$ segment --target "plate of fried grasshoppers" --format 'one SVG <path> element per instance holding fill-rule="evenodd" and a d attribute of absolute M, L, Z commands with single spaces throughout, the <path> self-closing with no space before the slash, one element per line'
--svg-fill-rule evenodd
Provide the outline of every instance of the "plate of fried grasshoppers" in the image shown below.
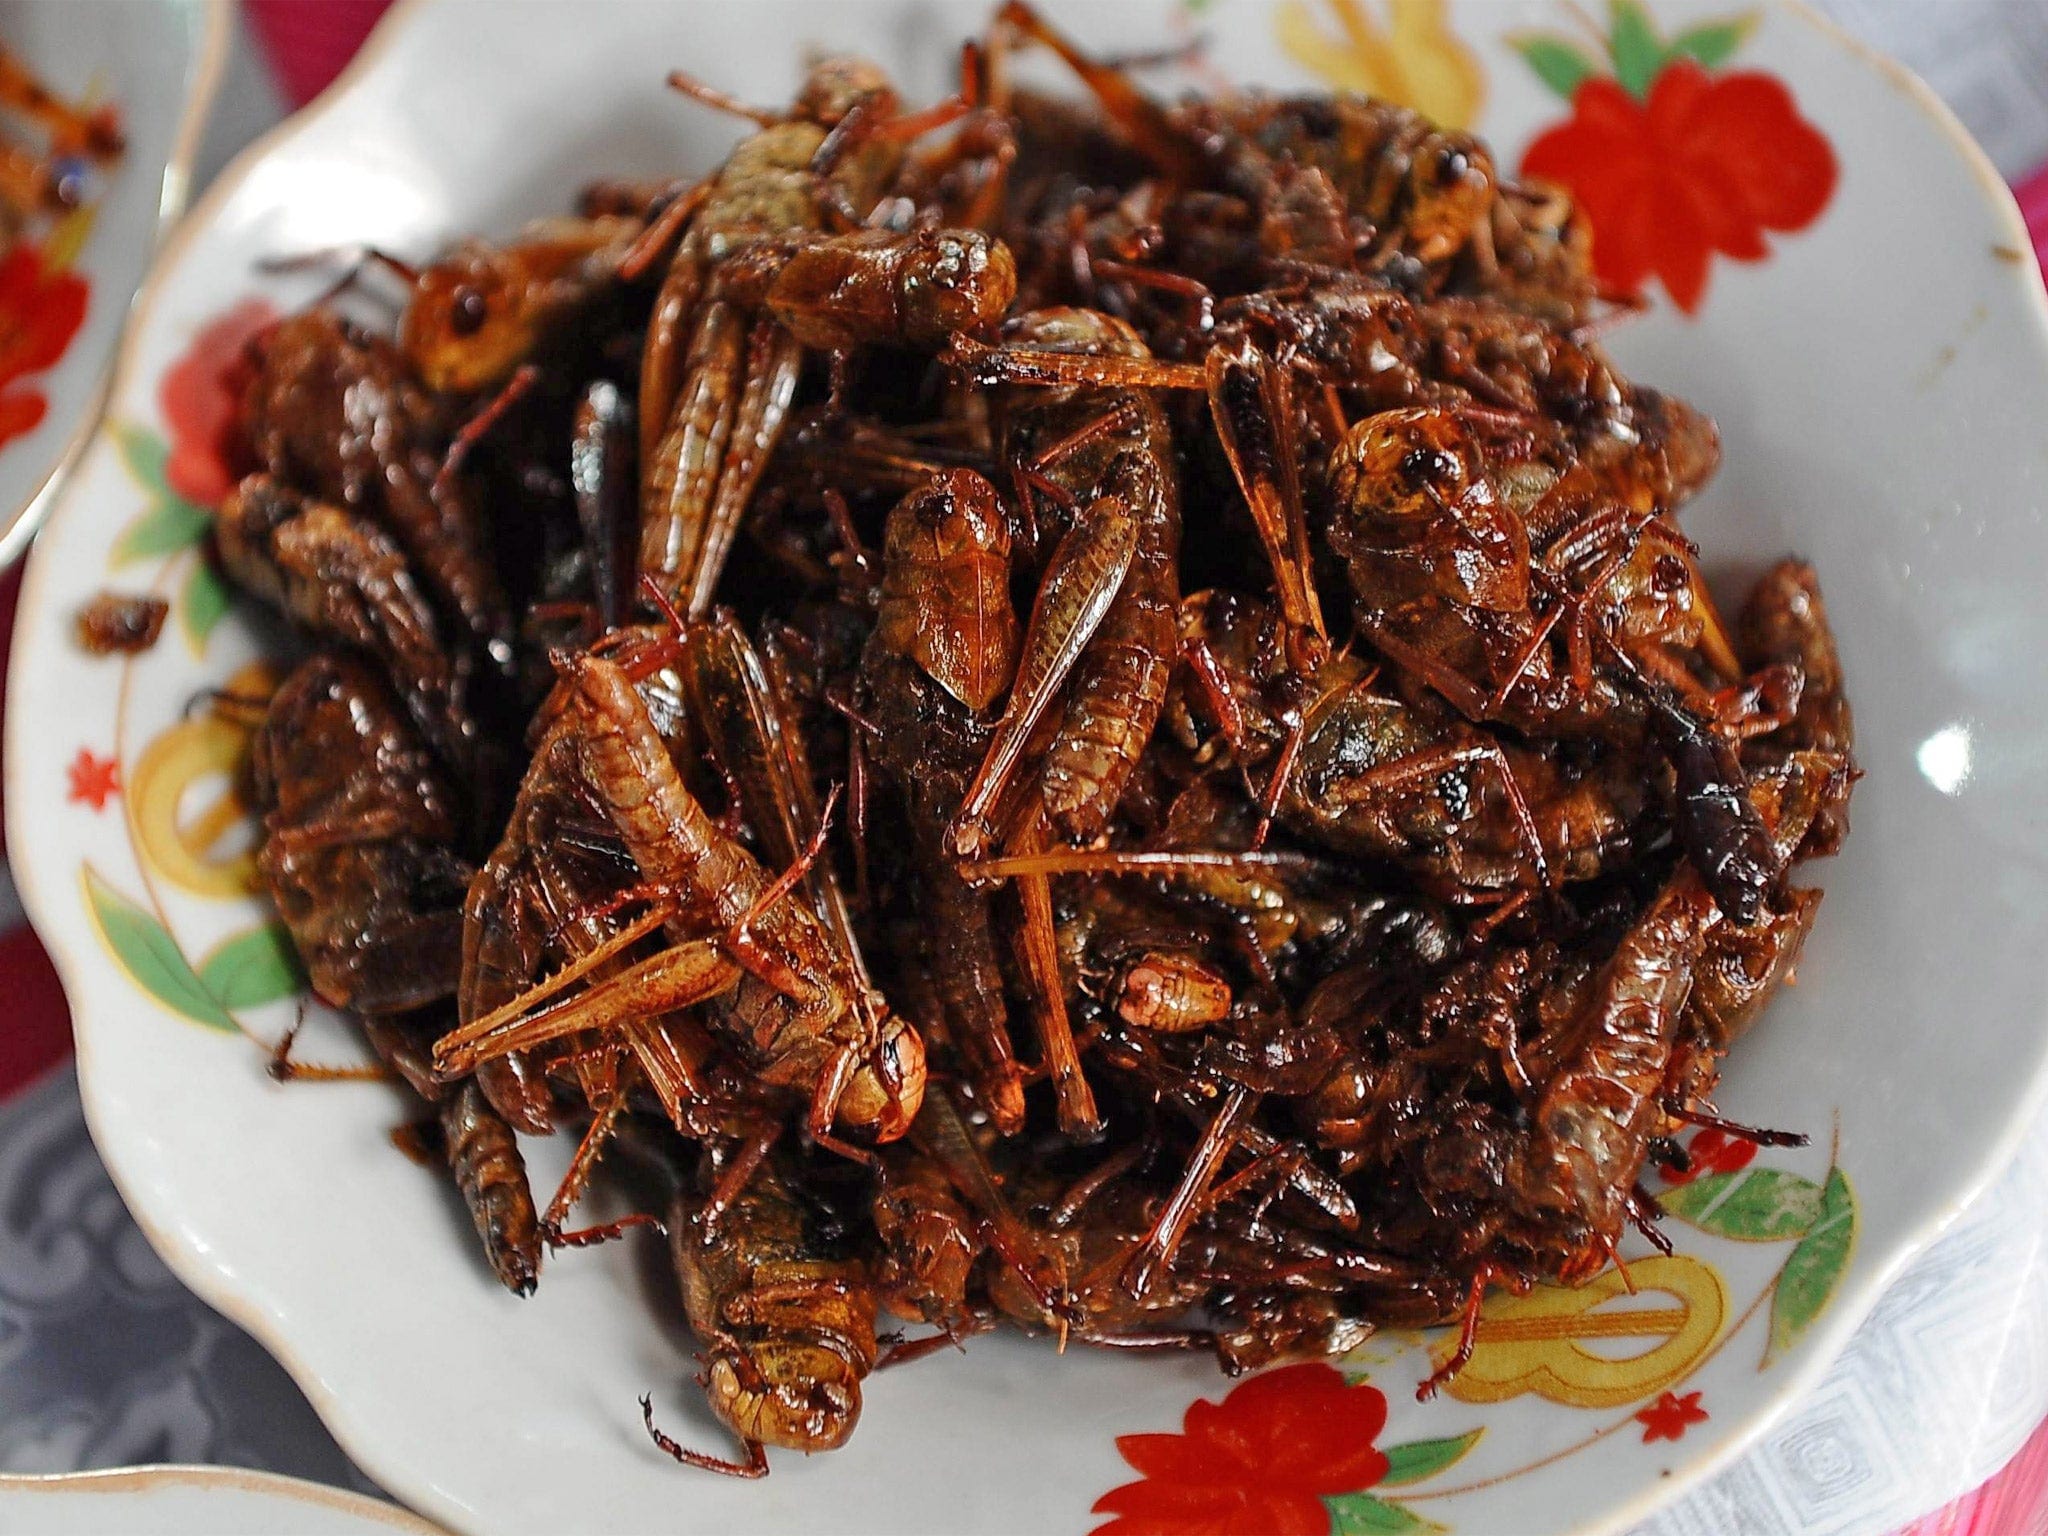
<path fill-rule="evenodd" d="M 1358 0 L 1071 5 L 464 6 L 415 0 L 390 16 L 342 83 L 223 177 L 147 286 L 104 430 L 31 564 L 10 686 L 10 855 L 66 983 L 93 1134 L 141 1225 L 183 1278 L 273 1349 L 359 1464 L 422 1514 L 461 1530 L 1618 1530 L 1725 1462 L 1815 1379 L 1896 1270 L 1997 1170 L 2044 1076 L 2042 763 L 2043 295 L 2015 209 L 1978 152 L 1920 86 L 1798 9 L 1617 2 L 1603 24 L 1553 2 L 1392 10 Z M 165 475 L 172 460 L 209 469 L 203 498 Z"/>

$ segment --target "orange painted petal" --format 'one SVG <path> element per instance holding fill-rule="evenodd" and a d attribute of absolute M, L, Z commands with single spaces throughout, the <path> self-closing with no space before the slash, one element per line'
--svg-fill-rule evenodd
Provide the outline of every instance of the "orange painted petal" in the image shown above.
<path fill-rule="evenodd" d="M 1341 1374 L 1324 1363 L 1308 1362 L 1265 1373 L 1235 1388 L 1220 1407 L 1202 1404 L 1190 1409 L 1186 1424 L 1191 1439 L 1255 1472 L 1260 1485 L 1279 1491 L 1313 1493 L 1353 1491 L 1377 1481 L 1386 1473 L 1386 1460 L 1373 1443 L 1387 1420 L 1385 1396 L 1368 1384 L 1348 1385 Z"/>
<path fill-rule="evenodd" d="M 1681 58 L 1663 68 L 1652 83 L 1645 109 L 1645 118 L 1651 136 L 1658 145 L 1672 149 L 1682 148 L 1696 128 L 1693 119 L 1717 85 L 1696 61 Z"/>
<path fill-rule="evenodd" d="M 234 481 L 213 444 L 202 439 L 184 438 L 173 443 L 165 464 L 165 480 L 180 497 L 198 506 L 213 507 L 222 502 L 233 488 Z"/>
<path fill-rule="evenodd" d="M 1620 140 L 1641 142 L 1646 120 L 1645 107 L 1614 79 L 1606 76 L 1594 75 L 1581 82 L 1574 95 L 1572 122 L 1587 132 L 1610 135 Z"/>
<path fill-rule="evenodd" d="M 218 505 L 237 480 L 240 434 L 237 417 L 247 343 L 277 319 L 276 309 L 263 298 L 245 299 L 203 326 L 178 360 L 165 372 L 158 386 L 158 400 L 172 443 L 164 474 L 173 491 L 200 506 Z"/>
<path fill-rule="evenodd" d="M 1189 1436 L 1174 1434 L 1136 1434 L 1117 1437 L 1116 1443 L 1119 1452 L 1130 1465 L 1147 1477 L 1179 1482 L 1209 1482 L 1228 1476 L 1228 1470 L 1219 1466 L 1215 1452 Z"/>
<path fill-rule="evenodd" d="M 0 393 L 0 445 L 36 429 L 47 413 L 47 402 L 43 395 L 31 389 L 17 389 Z"/>
<path fill-rule="evenodd" d="M 27 328 L 19 365 L 24 372 L 42 371 L 60 360 L 82 323 L 88 306 L 89 288 L 85 281 L 70 271 L 53 275 L 40 289 L 32 301 L 32 322 Z"/>
<path fill-rule="evenodd" d="M 1328 1528 L 1328 1514 L 1318 1500 L 1308 1500 L 1321 1523 L 1304 1531 L 1299 1510 L 1283 1510 L 1279 1524 L 1272 1518 L 1274 1501 L 1249 1488 L 1189 1487 L 1151 1481 L 1124 1485 L 1097 1500 L 1092 1512 L 1117 1514 L 1120 1518 L 1096 1530 L 1093 1536 L 1216 1536 L 1237 1536 L 1250 1531 L 1302 1532 L 1302 1536 L 1324 1536 Z"/>
<path fill-rule="evenodd" d="M 1683 197 L 1707 249 L 1745 262 L 1763 259 L 1769 251 L 1743 188 L 1720 166 L 1709 161 L 1680 166 L 1670 187 L 1673 195 Z"/>
<path fill-rule="evenodd" d="M 27 312 L 42 273 L 41 254 L 31 245 L 23 243 L 17 245 L 0 260 L 0 314 L 18 317 Z"/>
<path fill-rule="evenodd" d="M 1710 161 L 1742 187 L 1750 217 L 1766 228 L 1788 231 L 1803 228 L 1817 218 L 1831 198 L 1839 175 L 1838 161 L 1828 140 L 1799 114 L 1793 97 L 1783 83 L 1762 73 L 1747 72 L 1721 77 L 1693 117 L 1694 157 Z"/>
<path fill-rule="evenodd" d="M 1652 267 L 1674 301 L 1684 313 L 1695 314 L 1705 294 L 1712 249 L 1693 202 L 1684 188 L 1667 184 L 1658 198 L 1645 202 L 1653 211 L 1655 233 L 1651 253 Z"/>
<path fill-rule="evenodd" d="M 1655 231 L 1644 226 L 1656 182 L 1670 171 L 1669 159 L 1655 152 L 1641 107 L 1610 81 L 1588 81 L 1576 97 L 1583 115 L 1549 130 L 1532 142 L 1522 160 L 1522 175 L 1563 185 L 1577 202 L 1591 230 L 1593 267 L 1605 286 L 1621 292 L 1637 292 L 1649 271 Z"/>
<path fill-rule="evenodd" d="M 1628 175 L 1600 188 L 1593 199 L 1580 199 L 1592 232 L 1591 256 L 1595 272 L 1608 289 L 1628 293 L 1638 292 L 1655 267 L 1655 254 L 1662 236 L 1656 185 L 1661 173 L 1653 167 L 1639 167 Z"/>

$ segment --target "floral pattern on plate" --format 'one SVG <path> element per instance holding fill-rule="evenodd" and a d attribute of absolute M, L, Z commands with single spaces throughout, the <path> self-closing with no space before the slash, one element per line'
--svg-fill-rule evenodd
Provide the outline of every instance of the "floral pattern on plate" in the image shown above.
<path fill-rule="evenodd" d="M 1755 13 L 1699 23 L 1666 38 L 1638 0 L 1612 0 L 1608 32 L 1592 36 L 1605 58 L 1598 58 L 1571 39 L 1546 33 L 1518 36 L 1513 45 L 1544 83 L 1571 103 L 1572 117 L 1540 133 L 1522 157 L 1521 174 L 1567 187 L 1593 229 L 1593 266 L 1602 283 L 1617 296 L 1637 297 L 1654 276 L 1681 310 L 1695 315 L 1705 299 L 1714 256 L 1757 263 L 1771 254 L 1764 234 L 1805 230 L 1821 216 L 1834 193 L 1840 167 L 1828 138 L 1801 115 L 1789 87 L 1764 71 L 1719 69 L 1738 52 L 1758 22 Z"/>

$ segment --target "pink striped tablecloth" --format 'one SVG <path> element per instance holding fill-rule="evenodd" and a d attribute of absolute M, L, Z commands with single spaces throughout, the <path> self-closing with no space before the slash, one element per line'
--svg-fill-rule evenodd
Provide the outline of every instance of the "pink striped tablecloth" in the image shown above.
<path fill-rule="evenodd" d="M 68 1065 L 70 1027 L 61 990 L 0 865 L 0 987 L 11 1004 L 0 1032 L 0 1368 L 0 1471 L 50 1471 L 142 1461 L 214 1461 L 266 1467 L 375 1491 L 335 1448 L 294 1388 L 253 1343 L 181 1290 L 149 1253 L 112 1191 L 86 1140 Z M 1843 22 L 1922 69 L 1956 104 L 2010 176 L 2016 159 L 2039 167 L 2015 187 L 2038 253 L 2048 254 L 2048 89 L 2012 72 L 2007 54 L 2031 55 L 2048 82 L 2048 0 L 2016 0 L 2004 6 L 1907 5 L 1900 0 L 1823 0 Z M 238 130 L 262 127 L 277 100 L 295 106 L 318 92 L 351 57 L 388 0 L 244 0 L 246 30 L 221 113 Z M 1995 1476 L 1958 1500 L 1895 1531 L 1895 1536 L 2048 1536 L 2048 1422 L 2042 1423 Z M 1796 1500 L 1768 1500 L 1774 1515 L 1734 1494 L 1695 1500 L 1652 1524 L 1657 1531 L 1804 1531 Z M 10 635 L 20 577 L 0 576 L 0 636 Z M 1774 1473 L 1759 1469 L 1750 1482 L 1767 1485 Z M 1866 1530 L 1830 1519 L 1828 1531 Z M 1954 25 L 1967 12 L 1976 31 Z"/>

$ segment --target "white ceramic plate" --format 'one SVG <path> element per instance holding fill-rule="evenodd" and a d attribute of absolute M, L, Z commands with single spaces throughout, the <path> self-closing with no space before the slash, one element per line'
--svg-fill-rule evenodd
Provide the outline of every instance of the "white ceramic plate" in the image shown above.
<path fill-rule="evenodd" d="M 62 347 L 55 363 L 20 373 L 9 360 L 17 352 L 14 334 L 0 351 L 0 390 L 17 402 L 33 394 L 42 401 L 39 419 L 22 432 L 31 410 L 1 412 L 11 424 L 0 435 L 0 568 L 21 554 L 40 521 L 46 491 L 85 443 L 97 414 L 131 298 L 149 267 L 160 233 L 185 207 L 191 159 L 207 114 L 227 42 L 231 0 L 67 0 L 61 4 L 9 0 L 0 6 L 0 37 L 47 84 L 64 95 L 118 103 L 127 139 L 125 153 L 106 173 L 87 209 L 73 216 L 78 226 L 35 240 L 40 258 L 27 281 L 0 292 L 0 323 L 16 334 L 43 330 L 58 313 L 66 316 L 50 344 Z M 52 291 L 82 285 L 85 303 L 79 315 L 73 297 Z"/>
<path fill-rule="evenodd" d="M 291 1478 L 230 1468 L 155 1466 L 46 1477 L 0 1476 L 0 1526 L 16 1536 L 98 1536 L 117 1531 L 124 1536 L 413 1536 L 438 1536 L 436 1530 L 402 1510 L 359 1495 Z"/>
<path fill-rule="evenodd" d="M 565 1257 L 526 1303 L 487 1279 L 450 1195 L 385 1144 L 397 1101 L 376 1088 L 275 1088 L 246 1032 L 268 1040 L 291 1016 L 240 867 L 204 817 L 242 743 L 185 706 L 257 655 L 191 547 L 203 523 L 162 482 L 161 464 L 206 416 L 208 357 L 231 357 L 237 329 L 314 291 L 258 274 L 259 257 L 360 240 L 419 255 L 462 230 L 507 231 L 594 173 L 663 174 L 710 165 L 733 129 L 661 89 L 676 64 L 756 101 L 786 98 L 807 47 L 858 45 L 933 95 L 980 7 L 924 0 L 489 8 L 419 2 L 388 20 L 345 83 L 228 173 L 165 258 L 143 300 L 106 433 L 35 553 L 14 653 L 6 775 L 15 873 L 73 1000 L 83 1089 L 96 1140 L 139 1220 L 180 1275 L 277 1352 L 359 1464 L 420 1510 L 463 1530 L 991 1531 L 1227 1525 L 1310 1530 L 1512 1532 L 1615 1529 L 1729 1458 L 1813 1379 L 1903 1261 L 1946 1223 L 2007 1155 L 2048 1064 L 2048 661 L 2048 604 L 2048 326 L 2020 219 L 1989 166 L 1921 87 L 1797 9 L 1728 16 L 1716 0 L 1661 0 L 1601 38 L 1562 0 L 1451 6 L 1445 32 L 1417 5 L 1398 34 L 1374 0 L 1224 0 L 1052 6 L 1098 49 L 1131 51 L 1205 29 L 1233 78 L 1287 85 L 1374 84 L 1475 122 L 1513 167 L 1531 142 L 1584 184 L 1611 277 L 1657 273 L 1651 311 L 1613 343 L 1632 373 L 1684 393 L 1720 418 L 1727 467 L 1686 519 L 1713 566 L 1740 572 L 1795 549 L 1819 564 L 1845 654 L 1868 776 L 1801 979 L 1730 1061 L 1721 1104 L 1746 1120 L 1815 1132 L 1805 1152 L 1715 1151 L 1716 1181 L 1667 1190 L 1679 1255 L 1629 1254 L 1638 1297 L 1617 1276 L 1491 1308 L 1472 1367 L 1433 1405 L 1412 1401 L 1436 1339 L 1382 1336 L 1342 1367 L 1296 1367 L 1232 1389 L 1199 1360 L 1130 1359 L 1002 1337 L 876 1380 L 852 1445 L 745 1486 L 677 1469 L 646 1445 L 634 1398 L 652 1389 L 671 1428 L 696 1444 L 721 1443 L 690 1387 L 687 1348 L 652 1311 L 632 1252 Z M 85 659 L 68 638 L 75 605 L 107 581 L 172 596 L 179 616 L 156 650 L 131 662 Z M 348 1036 L 317 1022 L 310 1054 L 346 1055 Z"/>

